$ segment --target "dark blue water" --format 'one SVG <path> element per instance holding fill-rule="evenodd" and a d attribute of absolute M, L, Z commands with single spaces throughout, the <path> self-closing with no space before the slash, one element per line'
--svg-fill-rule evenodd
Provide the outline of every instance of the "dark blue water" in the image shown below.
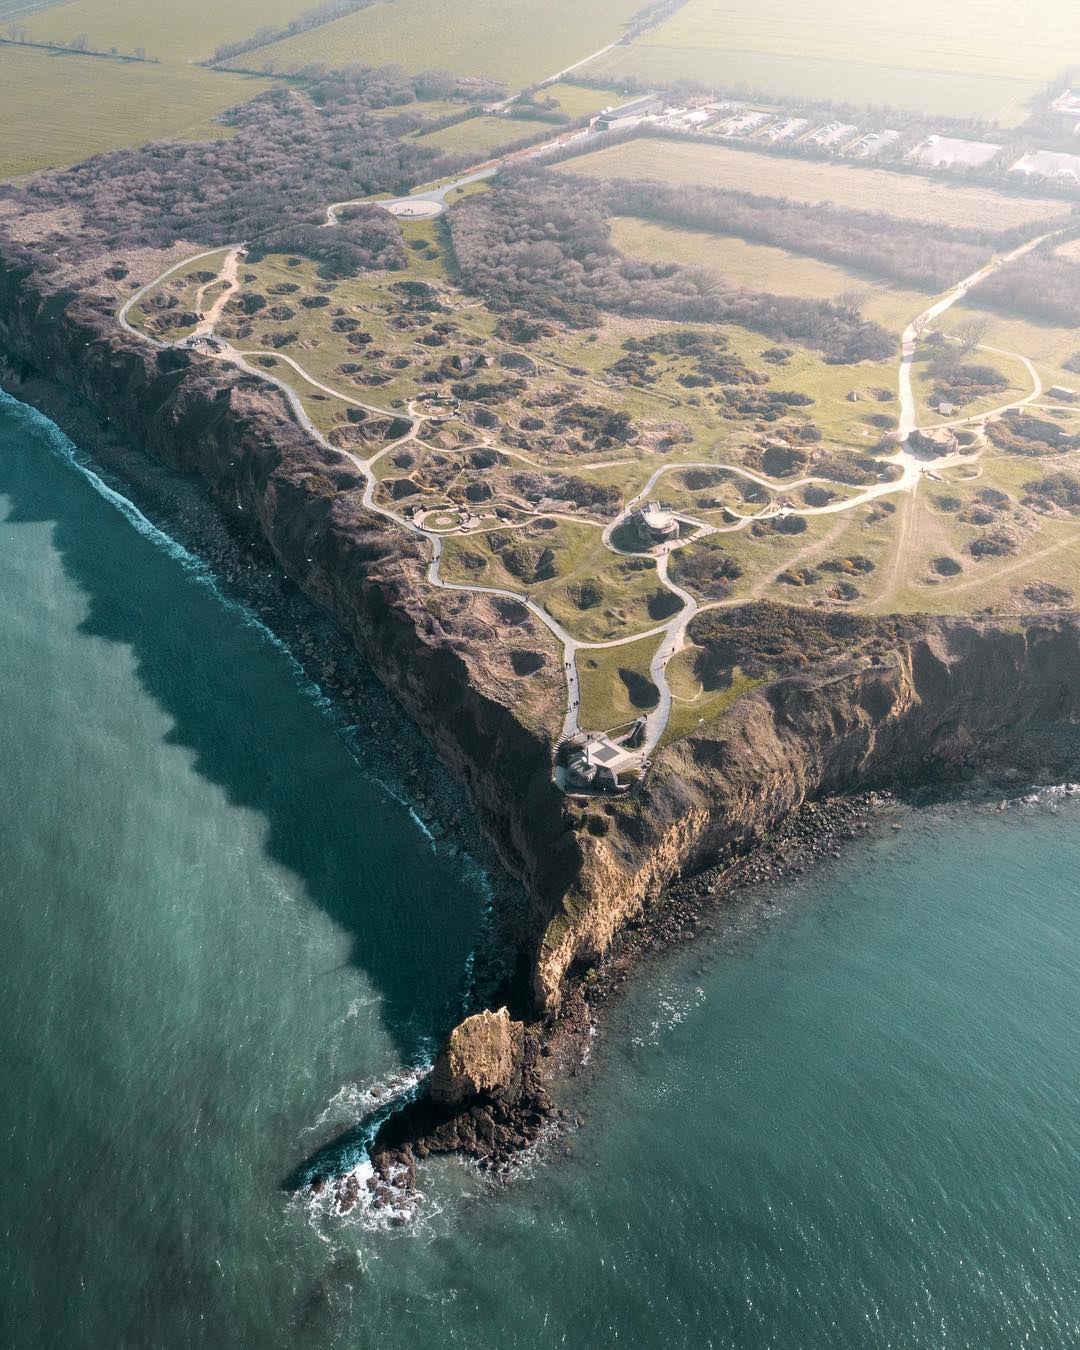
<path fill-rule="evenodd" d="M 478 875 L 439 851 L 358 761 L 287 655 L 240 611 L 223 603 L 200 570 L 71 466 L 63 440 L 34 414 L 0 405 L 0 793 L 0 1061 L 5 1075 L 0 1103 L 0 1344 L 44 1350 L 61 1347 L 551 1347 L 1068 1347 L 1080 1343 L 1080 978 L 1080 818 L 1072 801 L 1049 794 L 1001 813 L 976 807 L 907 814 L 903 830 L 853 847 L 838 865 L 742 916 L 735 935 L 710 937 L 644 970 L 599 1043 L 572 1157 L 533 1167 L 512 1188 L 491 1194 L 473 1173 L 447 1161 L 424 1172 L 421 1213 L 404 1229 L 380 1230 L 367 1213 L 335 1222 L 287 1197 L 282 1178 L 372 1100 L 370 1089 L 419 1064 L 461 1005 L 486 900 Z"/>

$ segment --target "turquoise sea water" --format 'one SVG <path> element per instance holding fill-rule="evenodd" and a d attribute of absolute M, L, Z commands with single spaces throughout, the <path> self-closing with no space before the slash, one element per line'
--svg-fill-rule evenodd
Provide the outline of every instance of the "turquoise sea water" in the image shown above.
<path fill-rule="evenodd" d="M 402 1229 L 314 1214 L 282 1190 L 283 1179 L 397 1076 L 420 1065 L 461 1006 L 486 901 L 478 876 L 432 843 L 356 759 L 286 653 L 239 609 L 223 603 L 199 567 L 93 486 L 49 423 L 7 401 L 0 404 L 0 1049 L 0 1345 L 37 1350 L 131 1347 L 466 1347 L 477 1350 L 543 1347 L 1067 1347 L 1080 1343 L 1080 812 L 1052 794 L 1000 813 L 976 806 L 905 813 L 902 830 L 853 846 L 834 867 L 739 913 L 739 924 L 643 969 L 598 1042 L 571 1157 L 533 1166 L 511 1187 L 491 1193 L 470 1171 L 447 1161 L 424 1173 L 421 1213 Z"/>

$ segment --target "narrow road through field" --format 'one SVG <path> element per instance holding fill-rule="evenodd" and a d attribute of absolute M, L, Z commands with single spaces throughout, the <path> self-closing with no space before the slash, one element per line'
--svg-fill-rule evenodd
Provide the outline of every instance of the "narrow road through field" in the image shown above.
<path fill-rule="evenodd" d="M 915 398 L 912 383 L 912 368 L 919 340 L 928 325 L 961 300 L 978 285 L 1003 267 L 1032 251 L 1047 240 L 1065 232 L 1058 230 L 1045 233 L 991 262 L 964 279 L 942 298 L 914 319 L 904 331 L 902 338 L 899 380 L 899 399 L 900 403 L 899 434 L 903 442 L 916 428 L 917 419 Z"/>

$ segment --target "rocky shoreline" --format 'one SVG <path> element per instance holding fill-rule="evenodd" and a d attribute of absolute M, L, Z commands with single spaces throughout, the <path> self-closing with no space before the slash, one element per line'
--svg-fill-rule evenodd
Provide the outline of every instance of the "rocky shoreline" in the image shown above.
<path fill-rule="evenodd" d="M 853 796 L 867 788 L 957 783 L 1013 764 L 1027 781 L 1074 775 L 1080 760 L 1080 690 L 1073 675 L 1080 652 L 1080 617 L 1074 613 L 868 620 L 840 641 L 818 639 L 818 659 L 795 674 L 781 674 L 690 735 L 663 748 L 641 792 L 606 803 L 603 814 L 581 810 L 550 785 L 548 739 L 518 715 L 512 690 L 484 662 L 500 643 L 477 643 L 471 607 L 431 610 L 419 555 L 354 506 L 343 521 L 321 488 L 330 472 L 263 390 L 193 363 L 176 372 L 153 372 L 147 354 L 125 343 L 87 347 L 73 330 L 60 366 L 55 366 L 40 327 L 27 319 L 24 345 L 58 380 L 15 379 L 11 392 L 49 415 L 135 491 L 173 536 L 190 540 L 230 590 L 264 618 L 341 712 L 343 733 L 355 721 L 361 762 L 392 727 L 396 764 L 384 768 L 402 802 L 416 801 L 449 855 L 467 848 L 499 881 L 487 967 L 473 985 L 467 1009 L 511 1003 L 528 1052 L 530 1073 L 464 1104 L 430 1103 L 384 1121 L 375 1148 L 389 1176 L 406 1179 L 422 1151 L 467 1153 L 499 1171 L 568 1119 L 551 1099 L 586 1058 L 596 1009 L 617 991 L 640 956 L 694 936 L 718 900 L 736 888 L 780 879 L 835 850 L 887 797 Z M 819 617 L 775 608 L 742 615 L 744 628 L 789 622 L 803 639 Z M 64 370 L 96 407 L 119 409 L 128 386 L 141 391 L 119 431 L 61 383 Z M 356 652 L 363 651 L 392 700 Z"/>
<path fill-rule="evenodd" d="M 566 1134 L 586 1121 L 578 1107 L 565 1104 L 567 1096 L 581 1097 L 583 1089 L 570 1090 L 571 1081 L 580 1079 L 632 973 L 647 962 L 708 932 L 721 933 L 746 895 L 791 882 L 827 861 L 839 859 L 844 845 L 884 827 L 898 800 L 890 792 L 869 792 L 807 804 L 746 856 L 670 886 L 652 907 L 626 927 L 600 962 L 569 983 L 557 1016 L 521 1029 L 521 1062 L 507 1083 L 469 1094 L 461 1103 L 440 1102 L 438 1090 L 411 1099 L 382 1124 L 370 1151 L 372 1171 L 364 1184 L 370 1204 L 393 1212 L 408 1211 L 417 1198 L 417 1166 L 432 1155 L 457 1154 L 474 1162 L 483 1173 L 508 1184 L 526 1158 L 570 1152 Z M 355 1172 L 336 1177 L 316 1173 L 308 1185 L 313 1198 L 330 1194 L 338 1214 L 347 1214 L 365 1197 Z"/>

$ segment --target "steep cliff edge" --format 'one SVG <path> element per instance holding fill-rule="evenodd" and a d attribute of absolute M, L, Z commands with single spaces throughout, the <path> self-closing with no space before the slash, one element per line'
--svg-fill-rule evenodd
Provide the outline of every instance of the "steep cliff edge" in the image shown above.
<path fill-rule="evenodd" d="M 1076 679 L 1080 623 L 1075 615 L 999 620 L 922 620 L 905 630 L 884 624 L 873 656 L 853 649 L 791 677 L 770 678 L 721 717 L 656 753 L 651 772 L 632 795 L 584 807 L 566 801 L 551 783 L 551 728 L 560 725 L 563 694 L 560 653 L 523 608 L 428 586 L 422 543 L 362 506 L 361 475 L 347 460 L 324 449 L 297 425 L 279 391 L 265 381 L 182 351 L 158 351 L 117 328 L 105 298 L 54 287 L 14 259 L 0 266 L 0 346 L 16 364 L 45 373 L 92 403 L 133 441 L 176 469 L 196 474 L 241 528 L 260 538 L 306 593 L 332 613 L 467 788 L 508 870 L 522 880 L 531 902 L 517 934 L 523 977 L 516 1011 L 558 1011 L 569 971 L 600 958 L 622 926 L 675 879 L 750 848 L 804 800 L 826 793 L 1011 767 L 1027 776 L 1067 774 L 1074 763 L 1072 738 L 1061 734 L 1080 720 L 1080 686 Z M 509 654 L 519 647 L 544 654 L 544 669 L 524 679 L 515 673 Z"/>
<path fill-rule="evenodd" d="M 13 369 L 41 374 L 86 400 L 130 440 L 176 470 L 197 475 L 238 528 L 266 544 L 281 567 L 349 633 L 373 669 L 425 732 L 439 754 L 465 785 L 502 860 L 536 904 L 521 945 L 524 955 L 577 862 L 564 826 L 564 801 L 551 782 L 551 740 L 544 727 L 560 725 L 564 693 L 561 653 L 524 607 L 461 592 L 434 590 L 425 579 L 428 560 L 423 542 L 362 506 L 363 476 L 344 456 L 328 451 L 300 428 L 276 386 L 204 357 L 177 350 L 160 351 L 119 329 L 102 298 L 53 287 L 17 261 L 0 261 L 0 349 Z M 541 669 L 519 676 L 510 657 L 520 648 L 544 657 Z"/>
<path fill-rule="evenodd" d="M 747 850 L 807 799 L 857 788 L 955 781 L 977 772 L 1051 781 L 1076 772 L 1080 750 L 1075 731 L 1080 721 L 1080 616 L 1067 614 L 1018 620 L 918 620 L 919 635 L 893 640 L 887 655 L 831 664 L 795 677 L 779 679 L 742 698 L 727 714 L 661 752 L 640 794 L 620 801 L 602 836 L 581 835 L 578 875 L 544 934 L 534 963 L 536 999 L 549 1008 L 557 1006 L 570 968 L 599 958 L 620 928 L 680 876 Z"/>

